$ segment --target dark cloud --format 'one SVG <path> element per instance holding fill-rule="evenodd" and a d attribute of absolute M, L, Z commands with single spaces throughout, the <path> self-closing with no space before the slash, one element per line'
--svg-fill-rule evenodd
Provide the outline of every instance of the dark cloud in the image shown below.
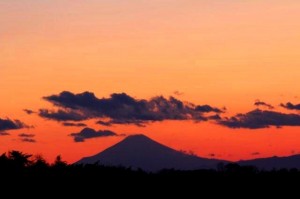
<path fill-rule="evenodd" d="M 220 113 L 224 112 L 220 109 L 212 107 L 209 105 L 199 105 L 195 107 L 195 110 L 201 112 L 207 113 L 210 112 Z"/>
<path fill-rule="evenodd" d="M 266 111 L 257 109 L 252 111 L 245 114 L 237 114 L 236 116 L 229 118 L 225 118 L 217 122 L 220 124 L 231 128 L 247 128 L 252 129 L 267 128 L 271 126 L 279 127 L 286 126 L 300 126 L 300 115 L 296 114 L 287 114 L 279 112 L 270 111 Z"/>
<path fill-rule="evenodd" d="M 23 109 L 23 111 L 29 115 L 36 113 L 35 111 L 28 109 Z"/>
<path fill-rule="evenodd" d="M 290 102 L 289 102 L 285 104 L 283 104 L 283 103 L 279 105 L 287 109 L 292 110 L 300 110 L 300 104 L 294 104 Z"/>
<path fill-rule="evenodd" d="M 35 135 L 33 134 L 22 133 L 22 134 L 17 135 L 22 139 L 19 139 L 23 142 L 27 142 L 34 143 L 37 141 L 34 139 Z"/>
<path fill-rule="evenodd" d="M 100 125 L 109 127 L 113 125 L 113 122 L 112 124 L 110 120 L 108 121 L 104 121 L 100 120 L 95 123 Z"/>
<path fill-rule="evenodd" d="M 59 121 L 80 121 L 88 119 L 88 117 L 82 114 L 77 111 L 67 110 L 63 110 L 59 109 L 58 111 L 53 111 L 45 109 L 40 109 L 39 112 L 39 116 L 40 116 L 47 119 Z"/>
<path fill-rule="evenodd" d="M 89 139 L 102 137 L 117 136 L 118 136 L 117 134 L 111 131 L 107 130 L 103 130 L 95 131 L 94 129 L 88 128 L 84 128 L 83 130 L 78 133 L 73 133 L 69 135 L 73 137 L 74 137 L 74 141 L 77 142 L 83 142 L 86 140 L 84 139 Z"/>
<path fill-rule="evenodd" d="M 122 120 L 116 119 L 111 119 L 107 121 L 104 121 L 100 120 L 95 123 L 103 126 L 107 126 L 107 127 L 115 125 L 135 125 L 139 127 L 146 127 L 147 122 L 140 120 L 130 120 L 120 119 Z"/>
<path fill-rule="evenodd" d="M 66 91 L 65 91 L 57 95 L 53 95 L 43 98 L 50 102 L 60 110 L 56 111 L 50 111 L 46 109 L 41 109 L 39 115 L 42 117 L 59 121 L 80 121 L 93 118 L 110 119 L 109 122 L 100 121 L 99 124 L 108 126 L 115 124 L 134 124 L 139 126 L 151 122 L 167 120 L 195 120 L 199 121 L 208 119 L 203 114 L 211 112 L 220 113 L 224 111 L 207 105 L 196 105 L 189 103 L 185 103 L 173 97 L 168 98 L 168 99 L 162 96 L 155 97 L 149 100 L 141 99 L 136 99 L 124 93 L 117 94 L 113 94 L 108 98 L 97 98 L 93 93 L 87 92 L 76 94 Z"/>
<path fill-rule="evenodd" d="M 24 138 L 20 140 L 23 142 L 35 143 L 37 141 L 35 139 L 29 138 Z"/>
<path fill-rule="evenodd" d="M 253 152 L 251 155 L 255 156 L 260 155 L 260 152 Z"/>
<path fill-rule="evenodd" d="M 9 133 L 5 132 L 0 132 L 0 136 L 6 136 L 11 135 Z"/>
<path fill-rule="evenodd" d="M 1 119 L 0 117 L 0 131 L 13 130 L 15 130 L 25 128 L 29 128 L 29 127 L 19 120 L 11 120 L 7 118 L 8 119 Z"/>
<path fill-rule="evenodd" d="M 27 138 L 32 138 L 36 136 L 33 134 L 29 134 L 24 133 L 20 134 L 17 136 Z"/>
<path fill-rule="evenodd" d="M 86 127 L 87 125 L 83 123 L 77 123 L 69 122 L 65 122 L 64 121 L 63 126 L 74 127 Z"/>
<path fill-rule="evenodd" d="M 258 107 L 261 106 L 267 107 L 269 109 L 274 109 L 274 105 L 273 107 L 272 105 L 259 100 L 258 100 L 253 104 Z"/>
<path fill-rule="evenodd" d="M 221 120 L 222 119 L 220 115 L 216 114 L 217 115 L 208 116 L 207 118 L 211 120 Z"/>

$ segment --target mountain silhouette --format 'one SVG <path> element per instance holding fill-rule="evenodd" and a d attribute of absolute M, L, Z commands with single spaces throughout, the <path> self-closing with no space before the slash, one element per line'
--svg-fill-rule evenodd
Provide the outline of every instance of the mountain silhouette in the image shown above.
<path fill-rule="evenodd" d="M 280 169 L 289 169 L 296 168 L 300 169 L 300 155 L 292 155 L 294 156 L 282 157 L 277 157 L 277 156 L 266 158 L 252 159 L 254 160 L 239 161 L 238 164 L 242 166 L 250 165 L 253 166 L 258 167 L 256 168 L 265 170 Z"/>
<path fill-rule="evenodd" d="M 130 167 L 134 169 L 142 169 L 146 171 L 158 171 L 164 169 L 190 170 L 201 169 L 205 169 L 216 168 L 217 164 L 221 162 L 226 163 L 226 161 L 222 160 L 202 158 L 192 155 L 186 154 L 163 145 L 149 138 L 144 135 L 133 135 L 129 136 L 122 141 L 111 147 L 107 149 L 102 152 L 90 157 L 85 157 L 74 164 L 93 164 L 97 162 L 100 164 L 111 166 L 121 166 Z"/>

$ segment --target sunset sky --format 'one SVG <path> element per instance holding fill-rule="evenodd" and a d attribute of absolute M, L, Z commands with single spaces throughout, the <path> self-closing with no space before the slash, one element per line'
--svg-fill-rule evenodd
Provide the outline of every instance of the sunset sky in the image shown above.
<path fill-rule="evenodd" d="M 178 150 L 191 151 L 202 157 L 210 157 L 229 160 L 249 159 L 272 156 L 284 156 L 300 153 L 300 4 L 299 0 L 86 0 L 0 0 L 0 154 L 13 149 L 35 154 L 41 154 L 51 162 L 59 154 L 70 163 L 99 152 L 132 134 L 144 134 L 155 140 Z M 88 127 L 96 131 L 88 131 L 92 136 L 77 133 Z"/>

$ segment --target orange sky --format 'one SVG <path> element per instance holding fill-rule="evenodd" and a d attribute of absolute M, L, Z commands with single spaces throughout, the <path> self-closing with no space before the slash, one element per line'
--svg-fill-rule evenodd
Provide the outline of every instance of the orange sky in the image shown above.
<path fill-rule="evenodd" d="M 63 127 L 57 122 L 44 120 L 36 115 L 26 115 L 21 109 L 28 108 L 34 110 L 52 106 L 41 98 L 66 90 L 76 93 L 87 91 L 94 92 L 99 98 L 106 97 L 115 92 L 124 92 L 139 99 L 146 99 L 158 95 L 171 96 L 176 91 L 184 92 L 179 99 L 197 104 L 208 104 L 218 107 L 227 106 L 229 116 L 246 112 L 256 108 L 252 105 L 257 98 L 275 106 L 288 101 L 299 103 L 300 58 L 299 54 L 300 42 L 300 2 L 296 0 L 174 0 L 96 0 L 84 1 L 52 0 L 34 1 L 1 0 L 0 5 L 0 118 L 18 119 L 36 128 L 10 131 L 11 136 L 0 136 L 0 153 L 12 149 L 18 149 L 31 153 L 41 153 L 51 160 L 59 153 L 70 162 L 80 159 L 82 156 L 91 155 L 122 139 L 121 137 L 91 139 L 83 143 L 74 143 L 71 137 L 66 135 L 82 130 L 74 127 Z M 219 158 L 234 160 L 275 155 L 289 155 L 293 153 L 300 153 L 300 144 L 299 127 L 272 128 L 255 130 L 226 128 L 209 122 L 204 123 L 164 121 L 152 124 L 144 128 L 120 125 L 109 128 L 119 133 L 144 133 L 160 142 L 181 150 L 191 150 L 202 156 L 208 157 L 212 152 Z M 23 132 L 36 134 L 37 143 L 22 143 L 17 135 Z M 98 129 L 105 129 L 89 121 L 89 126 Z M 258 156 L 250 155 L 255 152 L 260 152 Z"/>

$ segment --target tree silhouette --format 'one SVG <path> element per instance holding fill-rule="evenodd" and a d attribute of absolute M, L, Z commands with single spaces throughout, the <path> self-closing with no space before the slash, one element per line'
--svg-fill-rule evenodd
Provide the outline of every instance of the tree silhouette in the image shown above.
<path fill-rule="evenodd" d="M 10 151 L 8 157 L 13 163 L 14 165 L 14 167 L 19 168 L 23 168 L 30 165 L 31 161 L 29 159 L 32 155 L 22 153 L 22 152 L 17 151 L 13 150 L 14 151 Z"/>
<path fill-rule="evenodd" d="M 1 173 L 4 169 L 4 171 L 10 167 L 10 161 L 6 154 L 7 153 L 3 153 L 0 157 L 0 167 L 1 171 L 0 171 Z"/>
<path fill-rule="evenodd" d="M 185 186 L 190 190 L 189 182 L 196 182 L 197 188 L 199 187 L 201 182 L 210 187 L 218 185 L 222 187 L 233 182 L 233 186 L 254 180 L 257 183 L 268 183 L 281 182 L 286 182 L 300 179 L 300 171 L 297 169 L 285 169 L 268 171 L 260 170 L 252 166 L 243 166 L 236 164 L 222 164 L 216 165 L 216 169 L 189 170 L 189 171 L 170 169 L 166 169 L 156 173 L 151 173 L 140 170 L 132 169 L 120 166 L 106 166 L 98 164 L 67 164 L 67 162 L 63 161 L 60 155 L 56 157 L 55 162 L 51 165 L 40 155 L 35 156 L 17 151 L 10 151 L 0 155 L 0 177 L 3 182 L 8 182 L 16 188 L 16 184 L 21 187 L 25 185 L 31 185 L 28 187 L 37 187 L 37 186 L 51 187 L 51 190 L 60 190 L 65 189 L 65 185 L 71 185 L 72 190 L 81 190 L 85 185 L 89 190 L 99 190 L 90 188 L 95 185 L 94 181 L 102 184 L 111 188 L 111 184 L 106 182 L 117 179 L 118 185 L 128 184 L 132 182 L 131 186 L 143 186 L 147 183 L 151 182 L 151 186 L 156 184 L 158 188 L 165 187 L 166 184 L 174 186 L 180 189 Z M 49 186 L 44 186 L 44 184 L 55 181 Z"/>
<path fill-rule="evenodd" d="M 61 157 L 61 155 L 58 155 L 56 158 L 54 163 L 53 166 L 57 168 L 62 168 L 67 166 L 68 165 L 67 162 L 63 161 Z"/>
<path fill-rule="evenodd" d="M 32 164 L 31 166 L 38 169 L 47 169 L 45 168 L 49 167 L 49 165 L 45 159 L 44 159 L 42 155 L 35 155 L 31 164 Z"/>

